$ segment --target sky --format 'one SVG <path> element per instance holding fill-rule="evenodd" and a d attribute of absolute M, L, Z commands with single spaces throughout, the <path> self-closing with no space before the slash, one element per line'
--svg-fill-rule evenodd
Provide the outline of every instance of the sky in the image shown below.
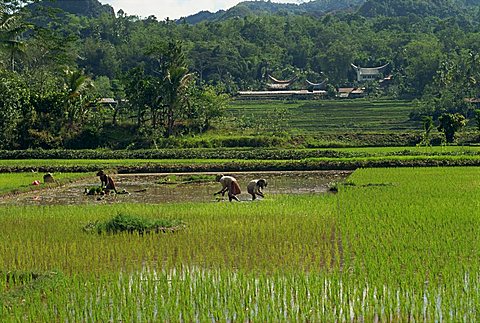
<path fill-rule="evenodd" d="M 104 4 L 108 4 L 112 6 L 116 12 L 121 9 L 128 15 L 137 15 L 143 18 L 153 15 L 157 17 L 159 20 L 163 20 L 168 17 L 171 19 L 176 19 L 190 15 L 198 12 L 204 10 L 215 12 L 221 9 L 227 9 L 242 1 L 236 0 L 98 0 Z M 299 3 L 305 1 L 299 0 L 274 0 L 271 2 L 284 3 Z"/>

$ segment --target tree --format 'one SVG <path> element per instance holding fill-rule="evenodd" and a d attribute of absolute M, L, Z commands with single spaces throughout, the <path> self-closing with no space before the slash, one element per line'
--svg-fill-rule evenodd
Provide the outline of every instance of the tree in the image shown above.
<path fill-rule="evenodd" d="M 410 92 L 415 95 L 421 95 L 426 87 L 431 81 L 436 74 L 444 55 L 442 51 L 442 44 L 433 36 L 424 36 L 412 41 L 405 46 L 402 52 L 405 66 L 404 87 Z"/>
<path fill-rule="evenodd" d="M 151 100 L 146 94 L 150 83 L 147 77 L 144 66 L 142 65 L 129 70 L 125 78 L 125 94 L 130 106 L 134 111 L 137 121 L 137 128 L 140 129 L 145 123 L 145 116 L 148 110 Z"/>
<path fill-rule="evenodd" d="M 476 109 L 474 113 L 474 115 L 476 126 L 478 131 L 480 131 L 480 109 Z"/>
<path fill-rule="evenodd" d="M 467 120 L 462 114 L 458 113 L 453 114 L 445 113 L 440 116 L 439 120 L 440 124 L 437 129 L 439 131 L 444 133 L 445 137 L 447 143 L 453 143 L 455 139 L 455 133 L 463 128 L 467 124 Z"/>
<path fill-rule="evenodd" d="M 92 99 L 90 95 L 94 87 L 91 79 L 80 70 L 73 70 L 67 69 L 65 72 L 65 86 L 66 92 L 65 109 L 67 125 L 70 129 L 70 130 L 76 126 L 81 127 L 83 122 L 86 118 L 87 110 Z"/>
<path fill-rule="evenodd" d="M 217 86 L 217 87 L 210 85 L 199 85 L 190 87 L 188 94 L 190 99 L 188 103 L 187 113 L 186 114 L 188 131 L 196 133 L 202 133 L 208 130 L 212 127 L 212 121 L 219 118 L 224 115 L 229 98 L 228 94 L 223 94 L 221 89 Z"/>
<path fill-rule="evenodd" d="M 18 134 L 17 130 L 22 113 L 23 108 L 29 105 L 30 94 L 28 87 L 19 75 L 12 72 L 0 72 L 0 148 L 14 148 Z"/>
<path fill-rule="evenodd" d="M 1 16 L 0 19 L 0 42 L 1 46 L 5 49 L 8 54 L 9 58 L 9 66 L 11 71 L 15 71 L 15 60 L 16 56 L 19 52 L 23 52 L 25 47 L 25 43 L 21 40 L 20 35 L 24 30 L 22 25 L 18 16 L 7 13 L 4 6 L 0 11 Z"/>
<path fill-rule="evenodd" d="M 180 43 L 175 41 L 171 41 L 166 46 L 163 51 L 156 52 L 157 58 L 160 64 L 160 70 L 155 72 L 162 77 L 162 95 L 160 99 L 161 103 L 165 109 L 164 122 L 165 128 L 164 137 L 167 138 L 173 135 L 175 122 L 183 116 L 185 109 L 188 104 L 187 90 L 191 85 L 194 79 L 194 74 L 190 73 L 187 67 L 182 47 Z"/>
<path fill-rule="evenodd" d="M 173 134 L 175 119 L 182 114 L 182 107 L 187 104 L 188 97 L 185 96 L 187 89 L 193 79 L 193 74 L 189 73 L 187 68 L 184 66 L 172 66 L 168 68 L 163 84 L 164 94 L 162 101 L 166 107 L 166 131 L 164 136 L 167 138 Z"/>
<path fill-rule="evenodd" d="M 424 133 L 423 131 L 423 136 L 422 141 L 425 146 L 429 146 L 430 144 L 430 134 L 432 129 L 433 131 L 434 125 L 433 118 L 430 116 L 424 116 L 422 120 L 423 127 Z"/>

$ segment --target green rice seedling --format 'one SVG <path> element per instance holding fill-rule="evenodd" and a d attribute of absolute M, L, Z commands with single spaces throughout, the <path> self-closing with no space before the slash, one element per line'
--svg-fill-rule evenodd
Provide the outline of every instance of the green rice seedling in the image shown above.
<path fill-rule="evenodd" d="M 0 307 L 0 321 L 310 321 L 321 322 L 344 321 L 479 321 L 477 306 L 480 302 L 480 219 L 477 214 L 480 203 L 480 167 L 437 167 L 433 168 L 359 169 L 348 180 L 356 185 L 339 185 L 337 194 L 276 195 L 260 203 L 177 203 L 157 205 L 128 204 L 74 206 L 25 207 L 1 206 L 0 211 L 0 267 L 1 271 L 48 272 L 54 269 L 63 272 L 65 278 L 53 287 L 24 293 L 22 297 Z M 182 219 L 188 226 L 172 235 L 108 234 L 80 234 L 82 226 L 90 221 L 106 222 L 120 213 L 148 219 Z M 7 286 L 6 275 L 0 275 L 0 286 Z"/>
<path fill-rule="evenodd" d="M 158 181 L 158 184 L 183 184 L 202 183 L 206 183 L 215 182 L 215 175 L 201 174 L 195 174 L 181 175 L 174 174 L 170 175 L 167 175 Z"/>
<path fill-rule="evenodd" d="M 179 182 L 177 175 L 173 174 L 171 175 L 169 175 L 165 176 L 156 183 L 160 184 L 178 184 Z"/>
<path fill-rule="evenodd" d="M 182 228 L 184 225 L 182 221 L 178 220 L 150 219 L 143 218 L 127 214 L 120 213 L 108 221 L 102 222 L 97 221 L 88 223 L 84 228 L 84 231 L 95 231 L 99 234 L 104 233 L 111 234 L 115 234 L 123 232 L 143 234 L 153 232 L 159 233 L 160 232 L 174 232 Z"/>
<path fill-rule="evenodd" d="M 99 195 L 105 192 L 101 186 L 94 186 L 96 187 L 85 188 L 84 194 L 87 195 Z"/>
<path fill-rule="evenodd" d="M 3 318 L 17 318 L 27 315 L 31 318 L 56 318 L 63 321 L 108 321 L 167 321 L 171 320 L 200 321 L 235 321 L 394 321 L 417 320 L 432 321 L 439 320 L 456 321 L 465 319 L 475 321 L 479 315 L 473 310 L 471 301 L 478 300 L 479 279 L 468 279 L 467 286 L 463 277 L 451 281 L 451 285 L 433 288 L 426 286 L 418 291 L 408 286 L 395 290 L 386 285 L 376 286 L 366 282 L 361 283 L 336 274 L 308 273 L 303 272 L 270 274 L 223 270 L 207 270 L 196 267 L 165 270 L 156 270 L 145 267 L 141 271 L 130 273 L 121 272 L 102 276 L 96 280 L 74 275 L 69 281 L 56 285 L 54 289 L 45 288 L 42 294 L 27 294 L 28 303 L 22 305 L 14 303 Z M 458 297 L 449 300 L 453 294 Z"/>
<path fill-rule="evenodd" d="M 60 273 L 51 271 L 42 273 L 37 272 L 9 271 L 0 273 L 0 275 L 3 288 L 0 291 L 0 303 L 4 309 L 6 307 L 11 307 L 21 302 L 30 295 L 38 292 L 42 292 L 46 289 L 51 288 L 57 284 L 63 279 L 63 275 Z"/>

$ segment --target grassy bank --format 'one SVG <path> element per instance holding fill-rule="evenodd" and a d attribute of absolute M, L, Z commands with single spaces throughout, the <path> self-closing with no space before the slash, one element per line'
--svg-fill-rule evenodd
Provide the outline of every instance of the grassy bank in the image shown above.
<path fill-rule="evenodd" d="M 356 171 L 335 195 L 274 196 L 257 203 L 198 203 L 151 205 L 119 205 L 36 207 L 2 207 L 0 219 L 0 273 L 1 320 L 60 321 L 124 321 L 229 320 L 252 321 L 391 321 L 418 320 L 477 321 L 480 317 L 474 306 L 480 298 L 480 254 L 478 206 L 480 202 L 480 168 L 439 168 L 365 169 Z M 186 229 L 170 234 L 135 234 L 102 235 L 82 233 L 82 228 L 87 222 L 109 219 L 119 213 L 154 219 L 181 220 Z M 13 281 L 6 272 L 24 272 L 58 273 L 58 279 L 43 280 L 37 284 L 37 275 Z"/>
<path fill-rule="evenodd" d="M 245 147 L 284 148 L 321 148 L 403 146 L 414 146 L 422 142 L 423 127 L 420 121 L 409 120 L 409 114 L 414 108 L 414 102 L 399 100 L 379 100 L 362 99 L 356 100 L 272 101 L 233 101 L 228 107 L 223 117 L 212 122 L 212 128 L 205 133 L 165 138 L 139 137 L 137 129 L 133 127 L 121 132 L 105 132 L 99 136 L 106 141 L 97 143 L 101 147 L 109 147 L 114 149 L 171 148 L 236 148 Z M 464 145 L 480 143 L 480 135 L 474 124 L 474 120 L 470 120 L 468 126 L 457 134 L 457 142 Z M 444 136 L 434 128 L 430 135 L 430 144 L 441 145 Z"/>
<path fill-rule="evenodd" d="M 0 195 L 7 193 L 19 193 L 27 191 L 53 187 L 65 184 L 87 176 L 91 176 L 91 174 L 81 173 L 54 173 L 52 174 L 55 180 L 55 183 L 43 183 L 43 177 L 44 173 L 32 172 L 25 172 L 21 173 L 0 173 Z M 38 181 L 39 185 L 33 185 L 33 181 Z"/>
<path fill-rule="evenodd" d="M 295 160 L 314 157 L 347 158 L 377 156 L 394 156 L 398 155 L 411 156 L 464 155 L 480 155 L 480 145 L 475 146 L 423 146 L 401 147 L 365 147 L 345 148 L 311 149 L 291 148 L 287 149 L 277 148 L 209 148 L 171 149 L 129 150 L 29 150 L 12 151 L 0 150 L 0 160 L 56 159 L 92 160 L 97 159 L 142 159 L 146 160 L 159 159 L 222 159 L 261 160 Z"/>

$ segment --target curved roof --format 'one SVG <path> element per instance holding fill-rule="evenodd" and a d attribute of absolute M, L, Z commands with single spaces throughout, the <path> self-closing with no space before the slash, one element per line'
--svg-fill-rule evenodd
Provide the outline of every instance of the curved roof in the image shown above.
<path fill-rule="evenodd" d="M 375 67 L 366 67 L 368 68 L 357 66 L 352 63 L 351 65 L 354 69 L 358 71 L 363 75 L 375 75 L 381 73 L 384 68 L 390 64 L 388 63 L 381 66 Z"/>
<path fill-rule="evenodd" d="M 275 78 L 269 74 L 267 76 L 269 80 L 273 82 L 275 84 L 290 84 L 294 82 L 297 78 L 296 76 L 289 80 L 279 80 Z"/>
<path fill-rule="evenodd" d="M 328 79 L 326 79 L 319 83 L 314 83 L 310 81 L 307 79 L 306 78 L 306 83 L 310 86 L 312 86 L 316 87 L 317 86 L 321 86 L 325 85 Z"/>

